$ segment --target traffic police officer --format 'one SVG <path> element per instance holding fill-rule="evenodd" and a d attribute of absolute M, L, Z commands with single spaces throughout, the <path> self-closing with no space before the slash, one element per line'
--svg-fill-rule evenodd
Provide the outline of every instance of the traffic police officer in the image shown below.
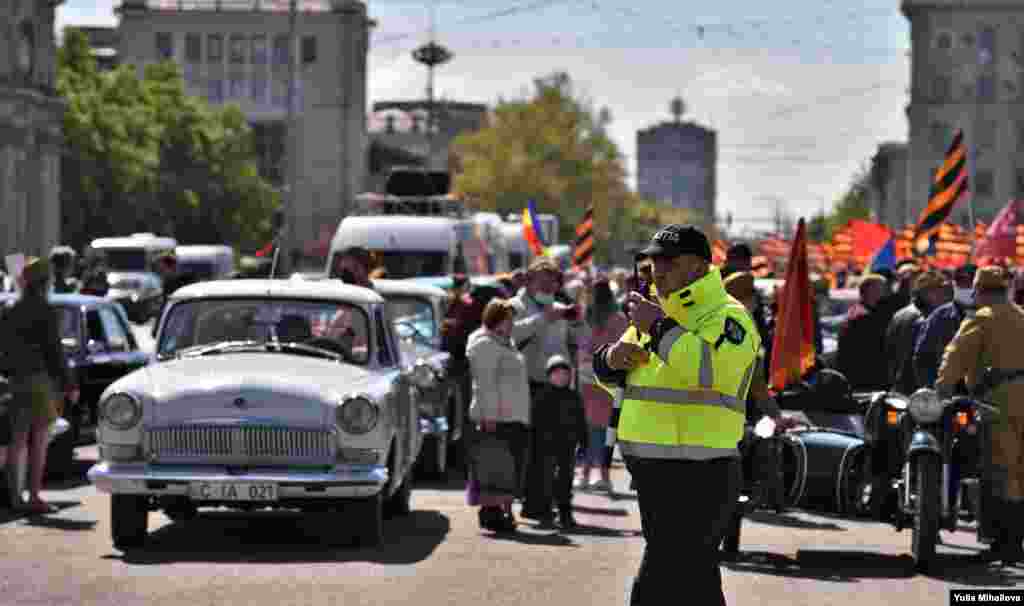
<path fill-rule="evenodd" d="M 966 319 L 945 351 L 935 388 L 943 399 L 953 396 L 960 381 L 964 378 L 972 388 L 980 382 L 988 368 L 1004 378 L 983 397 L 1000 409 L 992 427 L 993 490 L 999 502 L 999 511 L 994 512 L 998 534 L 988 553 L 982 555 L 983 559 L 1010 563 L 1024 559 L 1020 544 L 1024 538 L 1024 416 L 1024 372 L 1020 371 L 1024 333 L 1024 310 L 1008 300 L 1009 275 L 1002 267 L 992 266 L 980 269 L 975 276 L 974 286 L 977 311 L 974 317 Z"/>
<path fill-rule="evenodd" d="M 741 470 L 737 445 L 743 435 L 746 399 L 761 340 L 746 309 L 726 293 L 719 270 L 711 264 L 711 248 L 707 237 L 694 226 L 670 225 L 659 231 L 641 254 L 653 260 L 658 304 L 635 292 L 629 295 L 631 321 L 641 336 L 640 345 L 626 335 L 615 344 L 599 348 L 594 355 L 594 373 L 607 384 L 622 385 L 621 413 L 612 412 L 619 446 L 636 484 L 646 550 L 632 589 L 631 605 L 644 605 L 688 603 L 703 606 L 725 604 L 719 565 L 719 548 L 725 528 L 735 508 L 741 485 Z"/>

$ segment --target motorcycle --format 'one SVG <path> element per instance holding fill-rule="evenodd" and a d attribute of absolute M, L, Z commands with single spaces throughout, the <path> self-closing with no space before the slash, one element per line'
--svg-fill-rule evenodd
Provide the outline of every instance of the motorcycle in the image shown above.
<path fill-rule="evenodd" d="M 838 501 L 840 513 L 851 516 L 866 517 L 881 521 L 890 520 L 897 510 L 896 483 L 902 476 L 905 453 L 904 449 L 905 421 L 907 417 L 908 398 L 900 393 L 880 391 L 854 395 L 866 402 L 863 427 L 863 444 L 850 452 L 843 460 L 841 465 Z"/>
<path fill-rule="evenodd" d="M 956 397 L 943 402 L 934 390 L 925 388 L 917 391 L 909 398 L 907 422 L 903 423 L 905 451 L 902 475 L 896 482 L 898 508 L 892 521 L 899 532 L 908 526 L 912 527 L 911 549 L 917 570 L 927 570 L 934 562 L 940 530 L 956 531 L 965 495 L 973 495 L 972 502 L 978 522 L 979 541 L 990 542 L 990 532 L 984 513 L 985 495 L 990 494 L 987 470 L 988 423 L 997 409 L 978 400 L 966 397 Z"/>

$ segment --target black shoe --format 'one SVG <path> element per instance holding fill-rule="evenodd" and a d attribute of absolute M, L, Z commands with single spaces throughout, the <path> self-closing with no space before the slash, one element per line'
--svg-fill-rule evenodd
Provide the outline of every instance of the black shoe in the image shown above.
<path fill-rule="evenodd" d="M 517 532 L 517 524 L 513 514 L 506 513 L 497 521 L 495 530 L 498 532 Z"/>
<path fill-rule="evenodd" d="M 480 528 L 485 530 L 496 531 L 498 530 L 502 522 L 503 513 L 499 508 L 483 507 L 478 511 L 478 517 Z"/>
<path fill-rule="evenodd" d="M 559 521 L 560 525 L 563 530 L 569 530 L 574 529 L 578 526 L 573 514 L 571 507 L 560 508 L 559 515 Z"/>
<path fill-rule="evenodd" d="M 996 541 L 992 543 L 988 550 L 976 554 L 972 559 L 979 562 L 986 563 L 1002 562 L 1004 564 L 1011 565 L 1024 560 L 1024 552 L 1019 545 L 1014 546 L 1012 543 Z"/>
<path fill-rule="evenodd" d="M 554 515 L 552 511 L 523 509 L 520 514 L 521 517 L 539 521 L 550 520 L 554 521 Z"/>

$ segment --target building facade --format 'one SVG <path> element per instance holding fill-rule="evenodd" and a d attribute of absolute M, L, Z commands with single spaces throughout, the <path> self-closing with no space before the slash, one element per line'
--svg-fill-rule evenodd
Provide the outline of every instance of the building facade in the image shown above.
<path fill-rule="evenodd" d="M 905 143 L 887 142 L 879 145 L 877 153 L 872 157 L 870 172 L 870 188 L 868 193 L 869 203 L 876 220 L 894 229 L 900 229 L 917 219 L 908 203 L 908 166 L 909 146 Z"/>
<path fill-rule="evenodd" d="M 75 26 L 87 37 L 92 56 L 96 59 L 97 68 L 101 71 L 111 71 L 119 65 L 117 51 L 119 44 L 118 29 L 113 27 L 91 26 Z"/>
<path fill-rule="evenodd" d="M 460 134 L 476 131 L 486 127 L 489 108 L 484 104 L 438 101 L 433 104 L 434 120 L 430 120 L 431 105 L 429 101 L 415 101 L 385 101 L 374 103 L 368 126 L 372 147 L 367 187 L 371 191 L 381 191 L 389 168 L 399 164 L 421 166 L 434 170 L 453 171 L 451 152 L 452 143 Z"/>
<path fill-rule="evenodd" d="M 716 196 L 717 134 L 713 131 L 691 122 L 668 122 L 637 132 L 637 189 L 642 196 L 679 208 L 691 210 L 707 225 L 715 222 Z"/>
<path fill-rule="evenodd" d="M 64 104 L 56 94 L 56 43 L 54 35 L 55 12 L 60 2 L 39 2 L 35 0 L 7 0 L 0 3 L 0 217 L 0 254 L 19 252 L 35 255 L 47 254 L 51 247 L 60 243 L 60 161 Z"/>
<path fill-rule="evenodd" d="M 912 50 L 910 103 L 906 110 L 909 124 L 908 196 L 915 221 L 927 201 L 931 182 L 957 129 L 963 130 L 968 148 L 972 180 L 969 187 L 977 220 L 989 221 L 1010 200 L 1024 195 L 1024 2 L 1014 0 L 903 0 L 902 11 L 910 23 Z M 954 211 L 953 220 L 967 221 L 969 206 L 961 203 Z"/>
<path fill-rule="evenodd" d="M 237 104 L 253 126 L 261 171 L 273 184 L 282 185 L 287 181 L 286 142 L 290 53 L 297 53 L 295 102 L 297 123 L 293 205 L 286 211 L 292 243 L 320 240 L 325 230 L 333 231 L 364 184 L 367 156 L 367 52 L 372 21 L 368 18 L 365 3 L 357 0 L 300 0 L 296 48 L 290 48 L 288 0 L 124 0 L 118 35 L 118 59 L 141 70 L 148 64 L 171 60 L 180 65 L 188 94 L 206 97 L 211 104 Z M 302 254 L 297 245 L 291 254 Z"/>

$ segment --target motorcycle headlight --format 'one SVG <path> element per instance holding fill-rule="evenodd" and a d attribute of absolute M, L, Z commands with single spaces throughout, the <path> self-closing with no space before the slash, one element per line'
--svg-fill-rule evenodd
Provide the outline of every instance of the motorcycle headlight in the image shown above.
<path fill-rule="evenodd" d="M 774 435 L 776 428 L 776 422 L 770 417 L 766 416 L 761 418 L 759 422 L 755 425 L 754 434 L 760 438 L 765 439 L 772 437 Z"/>
<path fill-rule="evenodd" d="M 922 424 L 934 423 L 941 418 L 943 406 L 941 401 L 938 396 L 937 392 L 931 389 L 923 388 L 918 390 L 910 396 L 908 408 L 911 416 L 915 422 Z"/>
<path fill-rule="evenodd" d="M 423 389 L 429 389 L 434 387 L 436 374 L 430 365 L 421 362 L 416 365 L 412 372 L 412 381 L 419 387 Z"/>
<path fill-rule="evenodd" d="M 142 406 L 136 398 L 127 394 L 119 393 L 108 397 L 102 407 L 102 416 L 105 422 L 115 429 L 120 430 L 131 430 L 142 418 Z"/>
<path fill-rule="evenodd" d="M 373 430 L 377 425 L 379 417 L 379 409 L 374 403 L 363 397 L 354 397 L 345 401 L 336 411 L 337 422 L 341 429 L 347 433 L 355 435 L 365 434 Z"/>

